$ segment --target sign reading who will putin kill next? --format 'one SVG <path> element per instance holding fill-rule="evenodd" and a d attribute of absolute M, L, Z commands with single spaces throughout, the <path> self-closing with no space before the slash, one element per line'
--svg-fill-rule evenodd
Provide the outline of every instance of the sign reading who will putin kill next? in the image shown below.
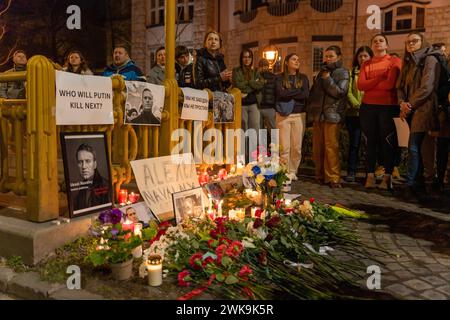
<path fill-rule="evenodd" d="M 56 125 L 99 125 L 104 124 L 108 125 L 114 123 L 113 108 L 113 95 L 111 78 L 105 77 L 85 75 L 79 75 L 60 71 L 56 71 Z"/>

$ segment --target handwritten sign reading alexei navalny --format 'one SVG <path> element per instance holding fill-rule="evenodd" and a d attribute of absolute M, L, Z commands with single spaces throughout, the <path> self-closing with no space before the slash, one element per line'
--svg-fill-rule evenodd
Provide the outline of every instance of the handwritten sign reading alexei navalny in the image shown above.
<path fill-rule="evenodd" d="M 201 90 L 197 90 L 189 88 L 180 88 L 183 92 L 184 97 L 184 101 L 181 115 L 181 119 L 189 120 L 193 120 L 208 121 L 208 95 L 207 91 Z"/>
<path fill-rule="evenodd" d="M 81 75 L 60 71 L 56 71 L 56 125 L 85 125 L 114 124 L 113 107 L 113 95 L 111 78 L 97 76 Z"/>
<path fill-rule="evenodd" d="M 174 217 L 172 195 L 174 193 L 199 187 L 199 183 L 196 171 L 195 162 L 192 154 L 182 154 L 180 155 L 166 156 L 162 157 L 131 161 L 133 172 L 140 192 L 146 203 L 152 211 L 155 214 L 162 220 L 166 220 Z"/>

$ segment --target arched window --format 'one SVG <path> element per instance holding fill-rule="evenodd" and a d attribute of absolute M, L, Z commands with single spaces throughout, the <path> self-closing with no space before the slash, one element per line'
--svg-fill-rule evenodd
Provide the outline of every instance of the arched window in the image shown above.
<path fill-rule="evenodd" d="M 343 2 L 343 0 L 311 0 L 310 4 L 313 9 L 320 12 L 325 13 L 332 12 L 337 10 L 342 6 Z"/>

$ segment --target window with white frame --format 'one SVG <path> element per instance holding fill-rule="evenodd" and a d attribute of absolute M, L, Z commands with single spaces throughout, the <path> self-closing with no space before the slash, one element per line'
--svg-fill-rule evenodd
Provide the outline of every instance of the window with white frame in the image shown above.
<path fill-rule="evenodd" d="M 389 7 L 384 10 L 384 32 L 388 33 L 391 32 L 409 32 L 412 30 L 417 30 L 424 29 L 425 25 L 425 8 L 423 4 L 414 3 L 410 2 L 403 2 L 393 6 Z"/>
<path fill-rule="evenodd" d="M 192 22 L 194 14 L 194 0 L 177 0 L 177 21 L 180 22 L 189 23 L 187 22 Z"/>
<path fill-rule="evenodd" d="M 152 25 L 164 25 L 164 0 L 149 0 L 150 5 L 149 6 L 150 11 L 149 24 Z"/>

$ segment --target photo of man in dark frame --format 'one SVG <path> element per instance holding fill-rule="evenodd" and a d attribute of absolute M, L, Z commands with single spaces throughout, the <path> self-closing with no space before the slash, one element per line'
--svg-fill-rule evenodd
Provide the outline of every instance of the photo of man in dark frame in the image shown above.
<path fill-rule="evenodd" d="M 80 178 L 79 185 L 76 192 L 73 192 L 73 205 L 74 211 L 76 211 L 88 208 L 95 207 L 111 203 L 110 188 L 108 180 L 101 176 L 97 168 L 97 159 L 96 152 L 92 146 L 86 143 L 82 143 L 77 149 L 76 154 L 77 165 Z"/>

